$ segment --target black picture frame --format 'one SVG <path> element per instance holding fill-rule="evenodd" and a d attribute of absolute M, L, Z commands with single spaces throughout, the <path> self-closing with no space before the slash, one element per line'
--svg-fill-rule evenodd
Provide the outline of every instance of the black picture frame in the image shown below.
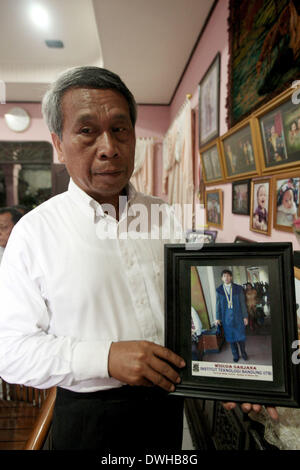
<path fill-rule="evenodd" d="M 246 179 L 248 180 L 244 180 L 236 181 L 232 182 L 232 213 L 239 215 L 250 215 L 250 195 L 251 183 L 251 179 Z M 245 195 L 243 195 L 243 191 L 240 191 L 241 197 L 239 202 L 238 194 L 237 190 L 241 187 L 246 188 Z"/>
<path fill-rule="evenodd" d="M 299 366 L 295 360 L 294 344 L 297 339 L 297 322 L 294 280 L 292 244 L 268 242 L 250 245 L 230 243 L 206 245 L 200 250 L 187 249 L 184 244 L 165 245 L 165 345 L 186 360 L 186 367 L 180 371 L 181 382 L 173 393 L 184 397 L 263 404 L 275 406 L 300 407 L 300 393 Z M 269 337 L 263 336 L 264 344 L 269 341 L 271 353 L 266 355 L 266 359 L 270 361 L 269 365 L 262 364 L 261 349 L 252 344 L 252 353 L 249 349 L 248 361 L 241 360 L 237 363 L 225 361 L 220 356 L 209 363 L 212 367 L 207 367 L 207 360 L 192 360 L 192 329 L 191 312 L 192 308 L 191 277 L 192 268 L 206 269 L 211 268 L 211 280 L 213 271 L 219 271 L 225 267 L 231 266 L 234 272 L 243 273 L 245 267 L 254 279 L 256 269 L 260 273 L 268 276 L 268 300 L 271 320 L 266 325 Z M 204 343 L 218 342 L 218 333 L 221 338 L 224 333 L 210 326 L 206 335 L 202 332 Z M 203 284 L 200 283 L 200 289 L 204 294 L 210 291 Z M 255 352 L 258 352 L 258 362 L 253 362 Z M 207 296 L 204 310 L 209 313 Z M 197 371 L 194 364 L 199 366 Z"/>
<path fill-rule="evenodd" d="M 199 148 L 209 143 L 215 138 L 219 136 L 219 117 L 220 95 L 220 61 L 221 55 L 219 51 L 214 58 L 201 80 L 199 84 Z M 205 131 L 203 130 L 205 125 Z"/>

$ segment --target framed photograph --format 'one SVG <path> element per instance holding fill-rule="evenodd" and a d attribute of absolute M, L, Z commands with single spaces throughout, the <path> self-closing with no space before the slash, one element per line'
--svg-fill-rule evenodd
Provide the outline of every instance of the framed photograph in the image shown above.
<path fill-rule="evenodd" d="M 299 1 L 291 0 L 269 1 L 247 0 L 229 0 L 229 51 L 227 104 L 229 128 L 235 124 L 288 87 L 295 80 L 300 78 L 300 45 L 297 39 L 297 25 L 299 21 L 300 11 Z"/>
<path fill-rule="evenodd" d="M 186 231 L 186 242 L 189 243 L 196 243 L 200 244 L 207 243 L 211 243 L 209 244 L 215 243 L 217 237 L 217 233 L 219 233 L 215 230 L 195 230 L 191 229 Z"/>
<path fill-rule="evenodd" d="M 222 161 L 221 156 L 219 140 L 217 139 L 212 143 L 200 150 L 200 156 L 202 167 L 202 172 L 204 183 L 207 184 L 220 183 L 224 181 L 224 173 Z"/>
<path fill-rule="evenodd" d="M 295 359 L 294 342 L 297 338 L 297 322 L 294 280 L 293 251 L 291 243 L 223 244 L 206 245 L 200 250 L 186 250 L 185 245 L 165 244 L 165 345 L 186 360 L 186 367 L 180 371 L 181 383 L 177 385 L 174 394 L 203 399 L 267 404 L 275 406 L 300 407 L 300 398 L 299 361 Z"/>
<path fill-rule="evenodd" d="M 210 190 L 206 190 L 205 197 L 206 221 L 207 225 L 216 227 L 222 229 L 223 225 L 223 191 L 220 189 L 214 189 Z"/>
<path fill-rule="evenodd" d="M 200 82 L 199 87 L 199 147 L 204 145 L 219 135 L 219 105 L 220 83 L 220 53 L 218 53 Z"/>
<path fill-rule="evenodd" d="M 299 202 L 300 180 L 300 171 L 297 172 L 274 176 L 274 209 L 273 224 L 274 228 L 284 231 L 293 232 L 293 221 L 299 217 Z"/>
<path fill-rule="evenodd" d="M 242 215 L 249 215 L 250 211 L 250 184 L 251 180 L 249 179 L 247 180 L 237 181 L 232 183 L 232 213 Z"/>
<path fill-rule="evenodd" d="M 299 99 L 293 99 L 293 93 L 295 93 L 295 89 L 290 89 L 285 92 L 257 111 L 254 115 L 255 120 L 258 131 L 258 146 L 260 158 L 260 163 L 263 174 L 269 174 L 287 169 L 291 169 L 299 165 L 300 139 L 300 106 Z"/>
<path fill-rule="evenodd" d="M 234 240 L 234 243 L 258 243 L 254 241 L 244 237 L 240 236 L 236 236 Z"/>
<path fill-rule="evenodd" d="M 221 151 L 225 174 L 226 179 L 234 179 L 236 180 L 240 178 L 254 176 L 259 174 L 259 164 L 256 146 L 254 137 L 254 121 L 250 119 L 234 127 L 220 138 L 221 146 Z"/>
<path fill-rule="evenodd" d="M 258 178 L 251 181 L 251 185 L 250 224 L 250 230 L 270 236 L 271 232 L 272 218 L 272 178 Z"/>

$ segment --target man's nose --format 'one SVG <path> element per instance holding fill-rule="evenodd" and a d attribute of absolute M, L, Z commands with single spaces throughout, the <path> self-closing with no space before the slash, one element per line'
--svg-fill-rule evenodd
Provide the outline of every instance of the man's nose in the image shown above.
<path fill-rule="evenodd" d="M 113 158 L 118 156 L 118 150 L 114 136 L 110 131 L 105 131 L 98 137 L 97 144 L 98 145 L 97 154 L 98 158 L 102 159 L 109 158 Z"/>

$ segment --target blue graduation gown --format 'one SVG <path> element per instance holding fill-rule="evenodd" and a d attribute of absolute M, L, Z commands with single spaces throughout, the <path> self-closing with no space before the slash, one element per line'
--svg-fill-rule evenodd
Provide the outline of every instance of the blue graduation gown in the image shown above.
<path fill-rule="evenodd" d="M 248 316 L 243 288 L 239 285 L 232 283 L 232 301 L 233 307 L 229 310 L 227 299 L 224 291 L 223 284 L 216 289 L 216 319 L 221 321 L 223 326 L 226 342 L 236 342 L 245 341 L 245 331 L 244 318 L 248 318 Z"/>

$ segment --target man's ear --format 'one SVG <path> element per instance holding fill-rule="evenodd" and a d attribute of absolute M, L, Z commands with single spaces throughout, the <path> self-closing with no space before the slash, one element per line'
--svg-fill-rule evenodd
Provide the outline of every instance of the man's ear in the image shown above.
<path fill-rule="evenodd" d="M 57 152 L 58 158 L 60 163 L 65 163 L 62 147 L 62 143 L 60 139 L 57 134 L 53 133 L 51 133 L 51 136 L 53 144 Z"/>

